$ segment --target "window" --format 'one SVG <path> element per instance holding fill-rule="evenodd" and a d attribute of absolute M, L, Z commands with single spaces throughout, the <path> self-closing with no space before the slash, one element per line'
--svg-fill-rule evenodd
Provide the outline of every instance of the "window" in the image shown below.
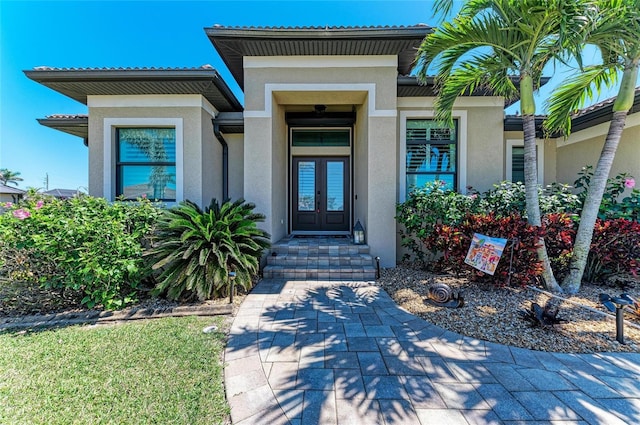
<path fill-rule="evenodd" d="M 406 193 L 417 187 L 422 187 L 426 184 L 437 180 L 445 182 L 445 189 L 457 190 L 457 120 L 455 126 L 451 128 L 447 127 L 432 119 L 407 119 L 406 124 Z"/>
<path fill-rule="evenodd" d="M 516 182 L 524 182 L 524 146 L 512 146 L 511 151 L 512 158 L 511 161 L 511 181 Z"/>
<path fill-rule="evenodd" d="M 150 199 L 166 201 L 176 201 L 176 128 L 116 128 L 117 148 L 116 173 L 116 195 L 121 196 L 125 199 L 136 199 L 140 197 L 146 197 Z"/>
<path fill-rule="evenodd" d="M 292 146 L 297 147 L 350 147 L 350 129 L 292 129 Z"/>
<path fill-rule="evenodd" d="M 514 182 L 524 182 L 524 142 L 521 140 L 507 140 L 506 153 L 506 180 Z M 537 172 L 539 184 L 543 184 L 544 178 L 543 172 L 544 174 L 543 160 L 544 156 L 543 149 L 544 145 L 538 140 L 536 144 Z"/>

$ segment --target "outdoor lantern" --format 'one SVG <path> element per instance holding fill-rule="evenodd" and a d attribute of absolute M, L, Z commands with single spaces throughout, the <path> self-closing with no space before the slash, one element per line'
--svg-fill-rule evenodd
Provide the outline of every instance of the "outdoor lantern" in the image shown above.
<path fill-rule="evenodd" d="M 365 236 L 364 229 L 359 220 L 358 220 L 355 226 L 354 227 L 353 233 L 354 235 L 353 240 L 354 238 L 354 244 L 359 244 L 357 245 L 364 244 L 365 242 Z"/>

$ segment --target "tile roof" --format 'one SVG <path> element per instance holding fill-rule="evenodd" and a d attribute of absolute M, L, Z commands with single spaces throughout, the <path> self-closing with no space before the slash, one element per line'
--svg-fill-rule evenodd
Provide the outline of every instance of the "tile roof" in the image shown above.
<path fill-rule="evenodd" d="M 27 77 L 86 105 L 88 95 L 136 95 L 159 94 L 201 94 L 219 111 L 242 111 L 243 107 L 216 70 L 210 65 L 204 65 L 196 68 L 171 68 L 153 67 L 133 68 L 129 67 L 111 68 L 60 68 L 45 66 L 39 66 L 24 72 Z"/>
<path fill-rule="evenodd" d="M 88 114 L 54 114 L 36 120 L 42 125 L 51 128 L 76 136 L 81 137 L 84 141 L 86 146 L 88 138 Z"/>
<path fill-rule="evenodd" d="M 211 65 L 207 64 L 198 67 L 61 67 L 39 66 L 34 67 L 33 70 L 38 71 L 188 71 L 211 70 L 215 70 Z"/>
<path fill-rule="evenodd" d="M 575 113 L 572 117 L 572 132 L 576 132 L 588 128 L 610 121 L 612 116 L 612 111 L 616 96 L 615 96 L 584 108 Z M 505 130 L 517 130 L 517 126 L 522 131 L 522 125 L 521 116 L 517 115 L 505 115 Z M 634 103 L 628 114 L 640 112 L 640 86 L 635 88 Z M 538 127 L 547 116 L 545 115 L 536 115 L 536 127 Z"/>
<path fill-rule="evenodd" d="M 46 116 L 47 119 L 66 120 L 76 120 L 88 119 L 88 115 L 86 114 L 54 114 Z"/>
<path fill-rule="evenodd" d="M 0 183 L 0 193 L 7 194 L 22 194 L 26 193 L 26 191 L 15 187 L 11 187 Z"/>
<path fill-rule="evenodd" d="M 72 198 L 79 195 L 82 192 L 78 190 L 70 189 L 61 189 L 58 188 L 49 190 L 43 192 L 44 194 L 53 196 L 57 198 L 62 199 Z"/>
<path fill-rule="evenodd" d="M 325 31 L 340 30 L 360 30 L 373 29 L 377 30 L 418 28 L 416 27 L 425 28 L 423 27 L 431 28 L 430 26 L 424 23 L 419 23 L 412 25 L 383 25 L 341 26 L 343 25 L 337 26 L 320 25 L 312 26 L 227 26 L 220 24 L 214 24 L 211 28 L 235 29 L 240 30 L 305 30 L 303 31 L 312 30 L 321 30 Z"/>
<path fill-rule="evenodd" d="M 614 96 L 599 102 L 582 109 L 575 114 L 574 118 L 584 115 L 588 114 L 591 112 L 608 107 L 608 106 L 612 106 L 618 96 Z M 640 94 L 640 86 L 635 88 L 635 96 L 637 99 Z M 634 107 L 636 107 L 636 102 L 634 102 Z"/>

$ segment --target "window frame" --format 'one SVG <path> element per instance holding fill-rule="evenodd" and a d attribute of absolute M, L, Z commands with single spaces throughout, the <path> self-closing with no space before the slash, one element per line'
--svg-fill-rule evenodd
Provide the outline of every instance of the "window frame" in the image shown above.
<path fill-rule="evenodd" d="M 429 140 L 427 140 L 416 142 L 411 142 L 407 140 L 408 124 L 409 121 L 429 121 L 433 122 L 436 120 L 432 117 L 430 118 L 407 118 L 405 121 L 405 129 L 404 133 L 405 137 L 405 152 L 403 160 L 405 165 L 405 171 L 404 176 L 405 184 L 405 195 L 409 189 L 406 185 L 406 180 L 409 175 L 425 176 L 438 175 L 442 175 L 453 176 L 453 190 L 458 192 L 458 187 L 459 139 L 459 130 L 458 119 L 454 117 L 454 124 L 453 129 L 455 133 L 455 137 L 454 140 L 437 140 L 433 142 Z M 406 156 L 410 146 L 453 145 L 455 145 L 455 156 L 454 171 L 409 171 L 406 166 L 407 157 Z M 446 127 L 438 127 L 442 129 Z M 450 129 L 450 127 L 445 128 Z"/>
<path fill-rule="evenodd" d="M 511 182 L 513 178 L 513 147 L 524 147 L 524 139 L 507 139 L 506 142 L 505 175 L 505 180 Z M 544 143 L 541 139 L 536 139 L 537 157 L 537 176 L 538 184 L 543 185 L 544 179 Z"/>
<path fill-rule="evenodd" d="M 398 162 L 397 164 L 399 172 L 398 179 L 398 202 L 405 202 L 407 197 L 406 176 L 406 140 L 407 120 L 412 119 L 434 119 L 434 111 L 430 109 L 418 109 L 414 110 L 399 110 L 400 124 L 400 142 Z M 457 122 L 457 184 L 458 192 L 463 193 L 467 186 L 467 143 L 468 111 L 461 109 L 453 109 L 452 116 Z"/>
<path fill-rule="evenodd" d="M 176 131 L 175 127 L 145 126 L 146 127 L 132 126 L 120 126 L 115 128 L 116 153 L 115 166 L 115 194 L 117 198 L 124 194 L 123 179 L 123 167 L 129 166 L 130 167 L 152 167 L 159 166 L 176 168 L 176 162 L 174 157 L 174 161 L 123 161 L 121 158 L 121 146 L 120 131 L 126 129 L 150 130 L 163 129 L 170 129 L 174 131 L 173 138 L 174 146 L 176 142 Z M 164 202 L 176 202 L 176 198 L 163 198 L 153 199 Z M 125 198 L 125 200 L 134 200 L 132 199 Z"/>
<path fill-rule="evenodd" d="M 176 174 L 175 172 L 176 197 L 175 201 L 169 201 L 163 202 L 167 205 L 173 205 L 184 200 L 184 151 L 183 118 L 103 118 L 103 196 L 112 201 L 116 199 L 117 188 L 116 184 L 118 145 L 118 141 L 116 132 L 117 128 L 175 128 L 175 147 L 176 151 L 175 166 Z"/>

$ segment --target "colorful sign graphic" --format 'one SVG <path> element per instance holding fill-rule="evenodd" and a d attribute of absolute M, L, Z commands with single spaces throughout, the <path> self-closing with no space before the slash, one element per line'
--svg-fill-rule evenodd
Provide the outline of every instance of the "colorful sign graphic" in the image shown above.
<path fill-rule="evenodd" d="M 493 275 L 496 269 L 508 239 L 495 238 L 475 233 L 474 233 L 468 253 L 465 259 L 465 263 L 483 272 Z"/>

